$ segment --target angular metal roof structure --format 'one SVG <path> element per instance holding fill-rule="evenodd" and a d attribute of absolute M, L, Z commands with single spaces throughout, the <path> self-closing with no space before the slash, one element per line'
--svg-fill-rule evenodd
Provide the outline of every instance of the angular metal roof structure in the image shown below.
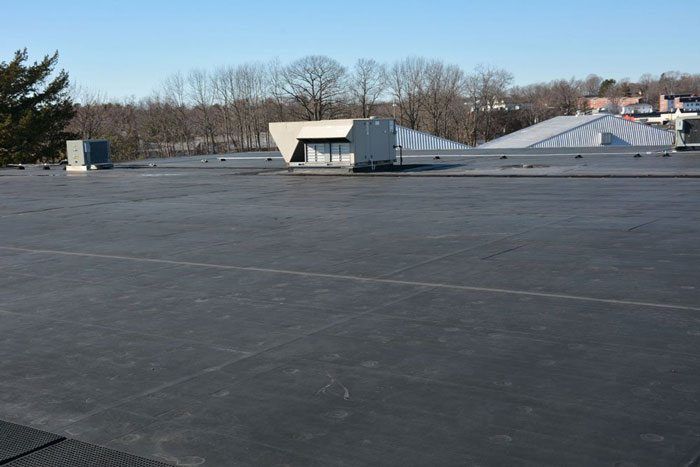
<path fill-rule="evenodd" d="M 397 125 L 397 145 L 401 145 L 403 149 L 418 150 L 439 150 L 462 149 L 469 149 L 470 146 L 440 137 L 424 132 Z"/>
<path fill-rule="evenodd" d="M 338 124 L 321 126 L 316 125 L 314 126 L 311 125 L 302 127 L 297 136 L 298 140 L 336 139 L 349 140 L 352 132 L 353 124 L 353 120 L 343 120 L 338 122 Z"/>
<path fill-rule="evenodd" d="M 334 139 L 352 141 L 352 129 L 355 122 L 368 120 L 373 121 L 372 119 L 337 119 L 335 120 L 280 122 L 271 122 L 270 131 L 277 146 L 287 162 L 291 161 L 292 155 L 298 147 L 300 141 L 307 141 L 329 139 Z M 469 149 L 470 146 L 424 132 L 396 125 L 396 144 L 400 146 L 405 150 L 454 150 Z"/>
<path fill-rule="evenodd" d="M 570 116 L 559 116 L 531 126 L 478 146 L 485 149 L 532 148 L 564 148 L 610 146 L 669 146 L 673 144 L 673 136 L 671 132 L 628 120 L 608 114 L 598 114 L 594 115 Z M 610 136 L 602 136 L 606 133 Z"/>

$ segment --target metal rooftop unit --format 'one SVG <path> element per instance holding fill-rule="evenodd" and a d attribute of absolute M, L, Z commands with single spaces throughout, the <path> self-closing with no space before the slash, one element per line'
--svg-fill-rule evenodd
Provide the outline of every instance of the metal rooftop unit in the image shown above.
<path fill-rule="evenodd" d="M 270 132 L 288 165 L 301 167 L 363 167 L 393 164 L 395 158 L 396 136 L 396 126 L 393 119 L 355 119 L 285 122 L 269 123 Z"/>
<path fill-rule="evenodd" d="M 357 167 L 393 164 L 396 158 L 396 148 L 410 150 L 436 150 L 469 149 L 469 146 L 427 133 L 396 125 L 394 119 L 370 118 L 368 119 L 352 119 L 269 123 L 270 132 L 288 165 L 302 167 L 336 167 L 340 166 Z"/>
<path fill-rule="evenodd" d="M 110 146 L 109 141 L 105 140 L 66 140 L 67 168 L 68 171 L 83 171 L 108 168 L 112 168 Z"/>

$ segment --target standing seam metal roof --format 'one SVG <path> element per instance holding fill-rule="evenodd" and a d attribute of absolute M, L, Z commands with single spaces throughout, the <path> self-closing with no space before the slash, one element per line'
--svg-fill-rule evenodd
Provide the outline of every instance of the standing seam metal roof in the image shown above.
<path fill-rule="evenodd" d="M 402 146 L 404 149 L 419 150 L 432 150 L 455 149 L 470 149 L 468 145 L 460 143 L 420 131 L 397 125 L 397 144 Z"/>
<path fill-rule="evenodd" d="M 484 144 L 479 148 L 545 148 L 568 147 L 591 147 L 600 146 L 599 136 L 601 132 L 607 132 L 613 135 L 612 145 L 645 146 L 667 146 L 673 144 L 673 136 L 671 132 L 628 120 L 608 114 L 569 116 L 555 117 Z"/>

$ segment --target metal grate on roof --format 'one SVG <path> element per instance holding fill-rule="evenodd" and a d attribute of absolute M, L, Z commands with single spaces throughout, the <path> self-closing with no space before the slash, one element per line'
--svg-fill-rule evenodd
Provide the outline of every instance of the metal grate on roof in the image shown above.
<path fill-rule="evenodd" d="M 54 442 L 61 441 L 63 437 L 50 433 L 37 430 L 33 428 L 4 421 L 0 421 L 0 466 L 11 460 L 40 448 Z"/>
<path fill-rule="evenodd" d="M 23 456 L 5 465 L 9 467 L 46 467 L 53 466 L 76 467 L 167 467 L 168 464 L 135 456 L 125 453 L 71 439 L 67 439 L 57 443 Z"/>

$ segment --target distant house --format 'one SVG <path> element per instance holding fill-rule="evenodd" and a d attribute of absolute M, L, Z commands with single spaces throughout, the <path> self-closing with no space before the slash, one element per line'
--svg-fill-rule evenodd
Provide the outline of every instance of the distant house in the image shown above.
<path fill-rule="evenodd" d="M 687 96 L 689 97 L 680 98 L 681 109 L 688 111 L 700 111 L 700 96 Z"/>
<path fill-rule="evenodd" d="M 626 115 L 625 117 L 629 118 L 637 122 L 653 125 L 657 125 L 662 126 L 667 125 L 675 121 L 678 117 L 691 116 L 697 116 L 700 114 L 700 110 L 694 111 L 681 109 L 680 108 L 672 112 L 654 112 L 646 114 L 642 114 Z"/>
<path fill-rule="evenodd" d="M 531 126 L 481 145 L 479 149 L 513 149 L 536 148 L 572 148 L 618 146 L 651 146 L 668 147 L 673 144 L 673 133 L 659 128 L 653 127 L 608 114 L 598 114 L 594 115 L 559 116 Z"/>
<path fill-rule="evenodd" d="M 621 108 L 632 105 L 639 104 L 641 99 L 640 97 L 624 97 L 614 100 L 606 97 L 590 96 L 585 96 L 579 99 L 579 107 L 586 108 L 593 113 L 605 112 L 610 113 L 618 113 Z"/>
<path fill-rule="evenodd" d="M 533 104 L 529 103 L 522 103 L 508 102 L 504 100 L 500 100 L 491 104 L 482 106 L 477 109 L 488 112 L 493 111 L 513 111 L 529 109 L 533 107 Z M 471 105 L 470 109 L 473 113 L 477 108 L 477 107 Z"/>
<path fill-rule="evenodd" d="M 636 104 L 624 105 L 620 107 L 620 114 L 625 115 L 650 114 L 654 112 L 653 108 L 650 104 L 644 103 L 640 103 Z"/>
<path fill-rule="evenodd" d="M 501 100 L 490 107 L 486 110 L 495 110 L 512 111 L 523 110 L 532 108 L 532 103 L 522 103 L 508 102 Z"/>
<path fill-rule="evenodd" d="M 689 93 L 682 93 L 684 94 L 662 95 L 659 96 L 659 112 L 664 113 L 673 112 L 679 109 L 684 110 L 695 111 L 700 110 L 700 96 Z"/>

